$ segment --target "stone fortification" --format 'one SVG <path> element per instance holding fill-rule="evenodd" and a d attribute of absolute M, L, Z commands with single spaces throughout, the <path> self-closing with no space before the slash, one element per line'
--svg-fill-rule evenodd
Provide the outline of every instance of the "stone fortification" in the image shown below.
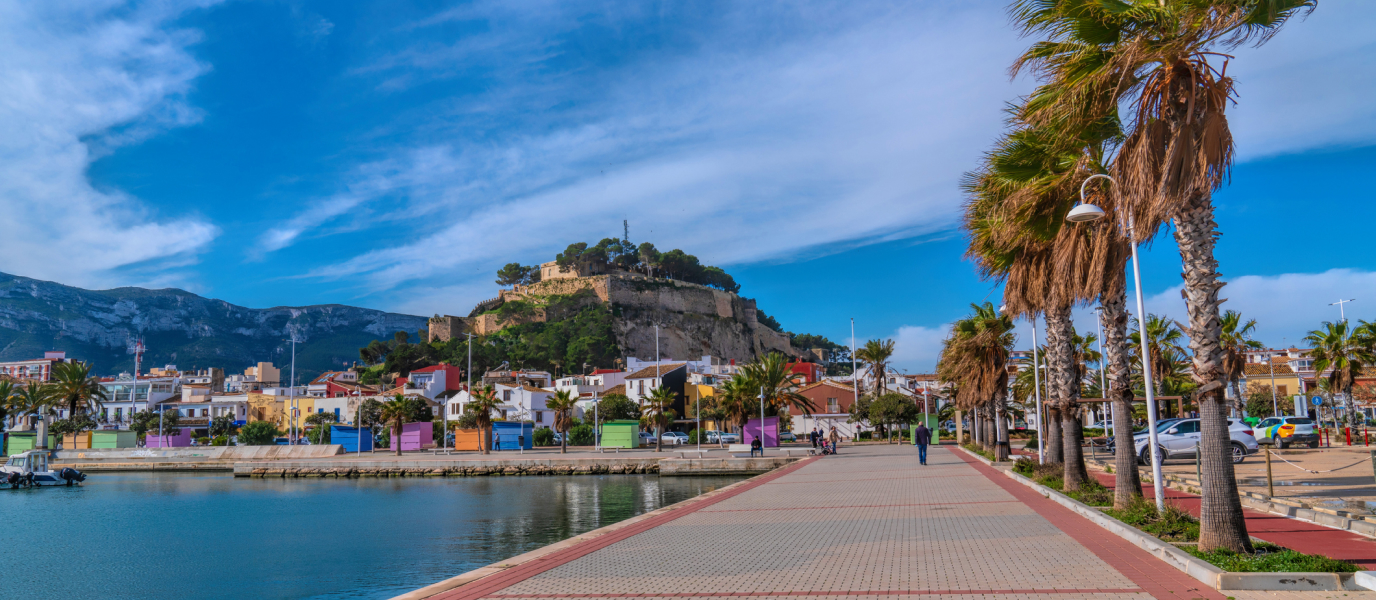
<path fill-rule="evenodd" d="M 800 357 L 800 352 L 792 348 L 788 336 L 765 327 L 758 322 L 755 300 L 696 284 L 629 273 L 553 279 L 500 291 L 499 304 L 510 302 L 530 303 L 530 310 L 503 317 L 491 311 L 465 318 L 447 316 L 431 319 L 430 338 L 444 340 L 470 333 L 485 335 L 513 325 L 557 319 L 563 315 L 549 315 L 543 306 L 550 297 L 584 296 L 587 302 L 609 304 L 618 309 L 615 328 L 619 344 L 627 355 L 652 358 L 656 349 L 654 327 L 660 325 L 659 351 L 662 357 L 691 357 L 709 355 L 730 359 L 747 360 L 772 351 Z"/>

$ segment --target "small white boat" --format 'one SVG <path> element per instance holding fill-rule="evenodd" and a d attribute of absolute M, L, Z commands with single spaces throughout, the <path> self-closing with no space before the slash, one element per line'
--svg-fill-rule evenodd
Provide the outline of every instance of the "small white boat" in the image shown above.
<path fill-rule="evenodd" d="M 31 450 L 18 454 L 9 456 L 7 463 L 0 467 L 0 483 L 7 484 L 13 488 L 22 487 L 35 487 L 79 484 L 85 480 L 85 475 L 74 469 L 64 468 L 58 471 L 51 471 L 48 464 L 49 452 L 45 450 Z"/>

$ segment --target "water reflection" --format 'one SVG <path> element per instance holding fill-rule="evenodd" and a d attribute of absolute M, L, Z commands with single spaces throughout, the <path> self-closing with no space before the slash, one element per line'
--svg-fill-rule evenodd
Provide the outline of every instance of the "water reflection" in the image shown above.
<path fill-rule="evenodd" d="M 235 479 L 225 476 L 150 474 L 97 474 L 84 487 L 0 491 L 0 512 L 7 516 L 5 543 L 0 544 L 0 563 L 12 566 L 0 581 L 0 597 L 71 597 L 134 598 L 190 596 L 200 598 L 385 598 L 724 486 L 739 478 L 660 478 L 653 476 L 504 477 L 396 479 Z M 33 570 L 16 565 L 42 565 Z"/>

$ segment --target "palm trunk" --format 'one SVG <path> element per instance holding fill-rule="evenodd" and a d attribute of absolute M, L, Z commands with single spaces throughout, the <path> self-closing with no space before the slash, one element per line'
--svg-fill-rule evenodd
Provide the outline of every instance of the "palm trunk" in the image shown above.
<path fill-rule="evenodd" d="M 1057 407 L 1061 421 L 1061 435 L 1059 440 L 1048 440 L 1052 443 L 1060 442 L 1062 448 L 1061 456 L 1064 467 L 1064 490 L 1069 491 L 1078 490 L 1087 478 L 1082 449 L 1082 428 L 1079 418 L 1079 387 L 1076 377 L 1077 370 L 1073 358 L 1073 344 L 1074 330 L 1070 312 L 1071 306 L 1067 305 L 1048 307 L 1046 312 L 1047 332 L 1047 344 L 1046 349 L 1049 372 L 1048 376 L 1053 383 L 1052 391 L 1054 403 Z"/>
<path fill-rule="evenodd" d="M 1010 447 L 1008 443 L 1008 425 L 1006 415 L 1006 407 L 1004 401 L 1003 395 L 1006 391 L 1000 390 L 999 394 L 995 399 L 996 433 L 996 448 L 994 454 L 997 460 L 1004 461 L 1009 460 L 1010 456 Z"/>
<path fill-rule="evenodd" d="M 1114 507 L 1119 510 L 1124 509 L 1136 499 L 1141 497 L 1141 481 L 1136 460 L 1132 423 L 1132 404 L 1133 396 L 1127 337 L 1127 326 L 1128 318 L 1126 308 L 1125 283 L 1121 274 L 1112 290 L 1101 297 L 1102 316 L 1105 322 L 1104 333 L 1105 360 L 1109 388 L 1104 394 L 1112 403 L 1113 434 L 1115 441 L 1115 488 Z M 1120 267 L 1117 272 L 1123 273 Z"/>
<path fill-rule="evenodd" d="M 1063 463 L 1063 457 L 1061 439 L 1062 435 L 1059 409 L 1047 399 L 1044 403 L 1046 439 L 1038 441 L 1045 447 L 1044 451 L 1047 463 Z"/>
<path fill-rule="evenodd" d="M 1237 488 L 1231 456 L 1231 442 L 1226 419 L 1226 405 L 1221 384 L 1222 356 L 1218 291 L 1223 285 L 1216 270 L 1214 247 L 1217 234 L 1209 195 L 1202 193 L 1193 196 L 1175 217 L 1175 235 L 1183 263 L 1184 290 L 1190 326 L 1188 333 L 1193 354 L 1194 380 L 1203 388 L 1214 387 L 1196 395 L 1200 410 L 1202 490 L 1200 521 L 1201 525 L 1198 549 L 1205 552 L 1220 548 L 1238 552 L 1252 551 Z"/>
<path fill-rule="evenodd" d="M 996 432 L 997 428 L 996 417 L 996 412 L 992 400 L 986 404 L 984 412 L 990 416 L 985 419 L 985 450 L 991 454 L 995 454 L 997 450 L 997 441 Z"/>
<path fill-rule="evenodd" d="M 396 438 L 395 448 L 394 449 L 395 455 L 399 457 L 402 456 L 401 450 L 402 440 L 402 424 L 398 420 L 393 430 L 393 434 Z"/>
<path fill-rule="evenodd" d="M 567 431 L 561 431 L 561 454 L 567 454 L 567 449 L 568 435 Z"/>
<path fill-rule="evenodd" d="M 1245 417 L 1245 402 L 1241 395 L 1240 390 L 1239 380 L 1235 378 L 1230 382 L 1233 389 L 1234 394 L 1234 408 L 1236 416 L 1239 418 Z"/>

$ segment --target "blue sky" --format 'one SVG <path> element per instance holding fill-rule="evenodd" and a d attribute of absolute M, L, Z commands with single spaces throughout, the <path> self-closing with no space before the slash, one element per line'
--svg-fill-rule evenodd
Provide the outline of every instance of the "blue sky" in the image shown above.
<path fill-rule="evenodd" d="M 790 329 L 845 339 L 854 316 L 859 337 L 896 337 L 902 369 L 928 370 L 946 325 L 982 299 L 998 302 L 999 292 L 962 260 L 957 180 L 1001 129 L 1001 107 L 1030 86 L 1007 77 L 1007 66 L 1026 43 L 1008 27 L 1001 2 L 702 2 L 696 3 L 504 2 L 102 2 L 0 3 L 0 196 L 12 225 L 0 245 L 0 270 L 84 287 L 173 286 L 252 307 L 340 302 L 417 314 L 464 314 L 475 301 L 495 295 L 492 273 L 504 263 L 545 261 L 571 242 L 618 236 L 626 218 L 634 240 L 681 248 L 733 273 L 751 298 Z M 1261 48 L 1240 48 L 1228 72 L 1238 78 L 1239 103 L 1229 114 L 1241 154 L 1230 185 L 1216 196 L 1225 304 L 1260 320 L 1259 338 L 1275 346 L 1338 314 L 1327 302 L 1355 296 L 1349 317 L 1376 319 L 1376 264 L 1365 246 L 1376 135 L 1376 10 L 1363 2 L 1327 3 Z M 1178 254 L 1164 234 L 1142 259 L 1149 310 L 1182 317 Z M 1084 312 L 1076 324 L 1093 330 L 1092 316 Z"/>

